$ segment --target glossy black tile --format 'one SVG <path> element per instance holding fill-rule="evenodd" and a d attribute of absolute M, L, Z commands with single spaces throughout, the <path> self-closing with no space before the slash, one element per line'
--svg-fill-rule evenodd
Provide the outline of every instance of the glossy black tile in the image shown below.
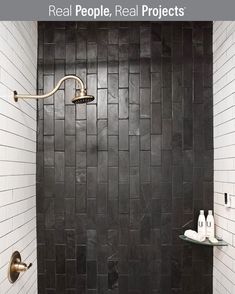
<path fill-rule="evenodd" d="M 96 289 L 97 285 L 97 262 L 95 261 L 87 261 L 87 288 L 90 289 Z"/>

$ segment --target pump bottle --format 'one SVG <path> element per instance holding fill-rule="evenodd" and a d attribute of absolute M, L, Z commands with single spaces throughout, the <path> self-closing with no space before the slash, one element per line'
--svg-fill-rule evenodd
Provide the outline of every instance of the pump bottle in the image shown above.
<path fill-rule="evenodd" d="M 198 219 L 198 232 L 201 236 L 206 237 L 206 222 L 204 212 L 204 210 L 200 210 L 200 213 Z"/>
<path fill-rule="evenodd" d="M 215 236 L 214 222 L 214 218 L 212 212 L 212 210 L 209 210 L 208 213 L 206 220 L 206 237 L 209 238 L 214 238 Z"/>

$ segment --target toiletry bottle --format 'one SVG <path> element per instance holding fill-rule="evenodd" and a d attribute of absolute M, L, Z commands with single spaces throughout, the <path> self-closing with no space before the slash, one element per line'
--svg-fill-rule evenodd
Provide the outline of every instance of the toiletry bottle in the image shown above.
<path fill-rule="evenodd" d="M 208 213 L 206 220 L 206 236 L 209 238 L 214 238 L 215 233 L 214 230 L 215 232 L 214 227 L 214 218 L 212 212 L 212 210 L 209 210 Z"/>
<path fill-rule="evenodd" d="M 201 236 L 206 237 L 206 222 L 204 212 L 204 210 L 200 210 L 200 213 L 198 219 L 198 232 Z"/>

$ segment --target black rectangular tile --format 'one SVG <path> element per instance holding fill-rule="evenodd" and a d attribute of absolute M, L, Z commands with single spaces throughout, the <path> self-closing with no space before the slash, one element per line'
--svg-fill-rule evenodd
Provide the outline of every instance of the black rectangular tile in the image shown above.
<path fill-rule="evenodd" d="M 123 183 L 119 183 L 119 213 L 128 213 L 129 211 L 129 184 Z"/>
<path fill-rule="evenodd" d="M 108 34 L 108 43 L 111 44 L 118 44 L 119 32 L 119 30 L 115 28 L 111 28 L 113 29 L 109 29 Z"/>
<path fill-rule="evenodd" d="M 173 71 L 172 84 L 172 90 L 173 88 L 172 94 L 172 98 L 174 102 L 180 102 L 182 99 L 183 94 L 182 83 L 182 71 Z"/>
<path fill-rule="evenodd" d="M 108 279 L 107 275 L 98 275 L 98 293 L 105 293 L 107 291 L 108 287 Z"/>
<path fill-rule="evenodd" d="M 140 99 L 139 94 L 139 74 L 129 74 L 129 103 L 134 103 L 139 104 Z"/>
<path fill-rule="evenodd" d="M 56 275 L 56 290 L 55 288 L 56 293 L 61 294 L 65 293 L 65 274 L 63 275 Z"/>
<path fill-rule="evenodd" d="M 171 150 L 172 148 L 172 120 L 170 119 L 163 119 L 162 122 L 162 146 L 163 150 Z"/>
<path fill-rule="evenodd" d="M 97 265 L 96 261 L 87 261 L 87 288 L 90 289 L 96 289 L 97 285 Z"/>
<path fill-rule="evenodd" d="M 152 50 L 151 59 L 151 72 L 154 72 L 161 73 L 162 67 L 162 57 L 161 59 L 162 51 L 162 42 L 160 41 L 152 41 L 151 44 L 151 52 Z"/>
<path fill-rule="evenodd" d="M 97 243 L 98 247 L 97 252 L 97 256 L 99 256 L 99 250 L 100 246 L 107 244 L 107 230 L 108 226 L 107 219 L 107 215 L 106 213 L 104 214 L 98 214 L 97 217 L 96 221 L 97 225 L 96 229 L 97 233 Z M 105 199 L 106 201 L 107 204 L 107 199 Z M 98 260 L 98 257 L 97 258 Z"/>
<path fill-rule="evenodd" d="M 117 199 L 118 197 L 118 167 L 109 167 L 108 172 L 109 175 L 108 180 L 109 178 L 108 187 L 108 198 L 111 199 Z"/>
<path fill-rule="evenodd" d="M 86 151 L 87 142 L 86 141 L 86 121 L 84 120 L 77 120 L 76 123 L 76 151 Z"/>
<path fill-rule="evenodd" d="M 98 92 L 98 96 L 97 101 L 98 99 L 97 104 L 98 102 L 97 111 L 98 111 L 97 115 L 98 119 L 107 119 L 107 89 L 99 89 Z"/>
<path fill-rule="evenodd" d="M 120 225 L 119 230 L 119 244 L 123 244 L 128 245 L 129 241 L 129 210 L 127 214 L 120 214 L 119 217 L 119 221 Z M 126 258 L 128 259 L 128 255 Z M 125 247 L 126 249 L 126 246 Z"/>
<path fill-rule="evenodd" d="M 58 182 L 63 182 L 64 180 L 65 165 L 64 164 L 64 152 L 55 152 L 55 181 Z"/>
<path fill-rule="evenodd" d="M 56 274 L 65 274 L 65 245 L 56 245 Z"/>
<path fill-rule="evenodd" d="M 96 230 L 89 229 L 88 231 L 87 229 L 87 243 L 86 260 L 89 261 L 96 260 L 97 252 L 97 234 Z"/>
<path fill-rule="evenodd" d="M 52 105 L 44 105 L 44 135 L 52 135 L 54 132 L 54 106 Z"/>
<path fill-rule="evenodd" d="M 75 196 L 75 175 L 76 177 L 75 171 L 76 173 L 75 167 L 67 167 L 66 165 L 65 170 L 65 189 L 64 194 L 65 192 L 65 198 L 74 198 Z"/>
<path fill-rule="evenodd" d="M 116 74 L 108 74 L 108 103 L 118 103 L 118 75 Z"/>
<path fill-rule="evenodd" d="M 96 73 L 97 69 L 97 44 L 95 43 L 88 43 L 87 46 L 87 69 L 88 73 Z"/>
<path fill-rule="evenodd" d="M 119 217 L 118 210 L 118 200 L 116 199 L 109 199 L 108 204 L 108 210 L 107 214 L 108 218 L 109 228 L 117 228 L 119 224 L 119 220 L 118 215 Z"/>
<path fill-rule="evenodd" d="M 76 284 L 76 260 L 72 259 L 73 260 L 66 260 L 65 267 L 66 265 L 66 273 L 70 273 L 66 275 L 66 283 L 65 281 L 66 288 L 75 288 Z"/>
<path fill-rule="evenodd" d="M 72 43 L 66 43 L 65 50 L 66 50 L 65 59 L 65 70 L 67 75 L 71 74 L 75 74 L 75 43 L 73 42 L 74 43 L 70 42 Z"/>
<path fill-rule="evenodd" d="M 43 53 L 44 69 L 44 73 L 47 74 L 52 74 L 54 70 L 54 66 L 55 48 L 55 44 L 44 44 L 43 49 Z"/>
<path fill-rule="evenodd" d="M 108 72 L 111 73 L 118 73 L 118 46 L 115 44 L 111 44 L 109 45 L 108 46 Z"/>
<path fill-rule="evenodd" d="M 151 138 L 151 165 L 154 166 L 160 166 L 161 164 L 161 159 L 162 141 L 162 136 L 160 135 L 152 135 Z"/>
<path fill-rule="evenodd" d="M 58 90 L 55 94 L 55 119 L 64 119 L 65 112 L 64 97 L 64 91 L 62 90 Z"/>
<path fill-rule="evenodd" d="M 136 44 L 130 44 L 129 47 L 129 69 L 130 73 L 140 73 L 140 63 L 139 46 L 136 46 Z"/>
<path fill-rule="evenodd" d="M 140 117 L 143 118 L 150 118 L 150 88 L 140 88 Z"/>
<path fill-rule="evenodd" d="M 105 59 L 101 59 L 99 60 L 98 61 L 98 73 L 97 77 L 98 81 L 97 80 L 98 86 L 98 88 L 107 88 L 108 81 L 107 74 L 107 60 Z M 98 50 L 100 49 L 100 52 L 104 54 L 108 54 L 105 51 L 105 46 L 102 46 L 101 49 L 98 44 Z"/>
<path fill-rule="evenodd" d="M 96 122 L 96 105 L 87 105 L 87 134 L 90 135 L 95 135 L 97 133 Z"/>
<path fill-rule="evenodd" d="M 124 119 L 128 118 L 128 89 L 126 88 L 124 89 L 119 89 L 119 118 Z"/>
<path fill-rule="evenodd" d="M 118 135 L 118 105 L 114 104 L 109 104 L 108 107 L 108 135 Z"/>
<path fill-rule="evenodd" d="M 192 149 L 193 141 L 193 132 L 192 127 L 193 129 L 192 123 L 192 119 L 184 119 L 183 124 L 183 144 L 184 150 L 191 149 Z"/>
<path fill-rule="evenodd" d="M 98 182 L 101 183 L 107 183 L 108 179 L 108 170 L 107 172 L 108 166 L 108 152 L 106 151 L 99 151 L 98 154 Z"/>
<path fill-rule="evenodd" d="M 87 167 L 87 183 L 89 183 L 89 185 L 87 185 L 87 197 L 90 198 L 96 198 L 97 186 L 97 168 L 95 167 Z"/>
<path fill-rule="evenodd" d="M 122 88 L 128 87 L 128 73 L 129 65 L 128 60 L 119 60 L 119 87 Z"/>
<path fill-rule="evenodd" d="M 108 136 L 108 158 L 109 166 L 118 166 L 118 136 Z"/>
<path fill-rule="evenodd" d="M 84 183 L 80 184 L 76 184 L 76 213 L 86 213 L 87 204 L 86 201 L 87 197 L 86 188 L 86 184 Z"/>
<path fill-rule="evenodd" d="M 139 136 L 131 136 L 129 137 L 130 139 L 130 166 L 139 166 L 139 157 L 140 143 Z"/>
<path fill-rule="evenodd" d="M 151 102 L 161 102 L 161 78 L 160 73 L 151 73 Z"/>
<path fill-rule="evenodd" d="M 108 289 L 110 290 L 114 290 L 112 289 L 118 288 L 118 261 L 114 261 L 110 260 L 108 262 Z"/>
<path fill-rule="evenodd" d="M 119 120 L 119 150 L 128 150 L 129 145 L 128 134 L 128 120 Z"/>
<path fill-rule="evenodd" d="M 106 214 L 107 212 L 107 197 L 108 187 L 107 183 L 99 183 L 97 186 L 97 213 L 100 214 Z"/>
<path fill-rule="evenodd" d="M 75 199 L 65 199 L 65 228 L 68 229 L 73 229 L 75 226 Z"/>
<path fill-rule="evenodd" d="M 150 70 L 150 59 L 148 58 L 141 58 L 140 61 L 140 87 L 150 87 L 151 83 Z"/>
<path fill-rule="evenodd" d="M 162 132 L 162 125 L 161 108 L 161 104 L 159 103 L 155 103 L 151 105 L 151 130 L 152 134 L 161 134 Z"/>
<path fill-rule="evenodd" d="M 144 27 L 140 27 L 140 57 L 143 58 L 147 58 L 151 56 L 151 49 L 150 45 L 151 35 L 151 29 L 150 27 L 146 27 L 142 26 Z"/>
<path fill-rule="evenodd" d="M 46 269 L 47 275 L 45 280 L 47 282 L 45 283 L 47 288 L 55 288 L 55 261 L 53 260 L 46 260 Z"/>
<path fill-rule="evenodd" d="M 87 42 L 86 44 L 87 36 L 87 30 L 83 30 L 81 29 L 77 30 L 77 43 L 76 41 L 77 47 L 77 51 L 76 58 L 79 59 L 86 59 L 87 55 Z"/>
<path fill-rule="evenodd" d="M 122 182 L 128 182 L 129 180 L 129 152 L 127 151 L 119 151 L 119 181 Z"/>
<path fill-rule="evenodd" d="M 139 105 L 135 104 L 130 104 L 129 107 L 129 135 L 139 135 L 140 133 L 140 109 Z"/>
<path fill-rule="evenodd" d="M 87 215 L 86 213 L 87 218 L 86 229 L 95 229 L 96 227 L 96 215 L 97 203 L 96 199 L 92 198 L 88 199 L 87 200 Z"/>
<path fill-rule="evenodd" d="M 44 165 L 47 166 L 54 166 L 55 159 L 54 150 L 54 136 L 44 136 Z"/>
<path fill-rule="evenodd" d="M 150 150 L 150 133 L 151 129 L 150 126 L 150 119 L 140 119 L 140 149 L 143 150 Z"/>
<path fill-rule="evenodd" d="M 107 125 L 107 120 L 98 120 L 98 150 L 107 150 L 108 146 L 108 139 L 107 135 L 108 129 L 107 131 L 108 126 Z"/>
<path fill-rule="evenodd" d="M 97 166 L 97 139 L 95 135 L 90 135 L 88 136 L 87 137 L 87 165 L 89 166 L 93 166 L 93 167 Z"/>
<path fill-rule="evenodd" d="M 140 178 L 141 182 L 150 182 L 150 151 L 141 151 L 140 154 Z"/>
<path fill-rule="evenodd" d="M 66 240 L 66 259 L 75 259 L 76 254 L 75 249 L 75 230 L 66 230 L 65 232 L 66 238 L 65 236 Z"/>
<path fill-rule="evenodd" d="M 119 28 L 119 44 L 128 44 L 129 40 L 129 30 L 128 28 L 124 26 L 123 28 Z"/>
<path fill-rule="evenodd" d="M 139 196 L 139 190 L 140 190 L 139 186 L 140 178 L 139 167 L 130 167 L 130 198 L 138 198 Z"/>
<path fill-rule="evenodd" d="M 172 88 L 170 87 L 164 87 L 162 90 L 162 97 L 163 95 L 162 102 L 162 118 L 165 119 L 171 119 L 172 117 Z"/>
<path fill-rule="evenodd" d="M 65 136 L 65 165 L 68 166 L 74 166 L 75 164 L 75 136 Z"/>
<path fill-rule="evenodd" d="M 74 105 L 66 105 L 65 108 L 65 135 L 75 135 L 75 109 Z"/>

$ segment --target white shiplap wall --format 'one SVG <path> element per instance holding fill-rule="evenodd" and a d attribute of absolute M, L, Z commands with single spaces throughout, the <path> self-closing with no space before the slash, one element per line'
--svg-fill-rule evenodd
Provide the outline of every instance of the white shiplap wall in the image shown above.
<path fill-rule="evenodd" d="M 213 294 L 235 294 L 235 22 L 221 21 L 223 22 L 214 22 L 213 33 L 213 63 L 214 67 L 213 71 L 214 97 L 214 185 L 214 204 L 216 228 L 217 235 L 222 236 L 224 240 L 229 243 L 229 247 L 217 248 L 214 249 L 214 267 Z M 223 204 L 224 196 L 224 192 L 232 194 L 232 204 L 231 208 L 226 208 Z"/>
<path fill-rule="evenodd" d="M 19 294 L 32 294 L 37 293 L 37 271 L 36 248 L 36 188 L 35 190 L 36 179 L 36 101 L 25 101 L 21 100 L 16 104 L 13 99 L 13 91 L 16 90 L 20 93 L 36 93 L 37 48 L 37 26 L 36 22 L 0 22 L 0 293 Z M 27 272 L 21 275 L 19 280 L 15 284 L 10 284 L 7 278 L 8 265 L 11 255 L 16 250 L 20 251 L 22 258 L 26 263 L 33 262 L 33 267 Z"/>

